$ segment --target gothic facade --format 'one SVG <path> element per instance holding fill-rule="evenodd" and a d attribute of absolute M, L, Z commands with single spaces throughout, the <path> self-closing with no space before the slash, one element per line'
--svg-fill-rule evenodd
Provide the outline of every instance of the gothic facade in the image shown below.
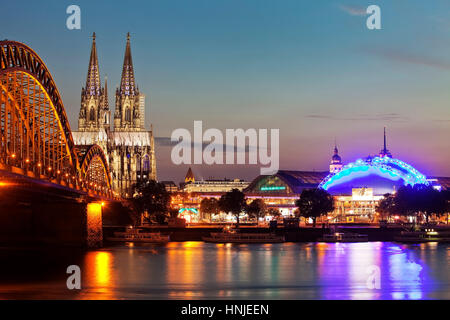
<path fill-rule="evenodd" d="M 83 146 L 97 144 L 101 146 L 107 154 L 114 191 L 125 197 L 132 197 L 133 185 L 138 182 L 152 179 L 156 181 L 156 165 L 154 144 L 153 129 L 145 130 L 145 95 L 140 92 L 135 80 L 129 34 L 127 38 L 120 87 L 115 90 L 115 107 L 113 125 L 111 129 L 111 114 L 108 101 L 107 79 L 105 79 L 105 87 L 101 84 L 95 37 L 94 32 L 86 85 L 81 92 L 81 104 L 78 123 L 78 131 L 73 132 L 75 144 Z"/>

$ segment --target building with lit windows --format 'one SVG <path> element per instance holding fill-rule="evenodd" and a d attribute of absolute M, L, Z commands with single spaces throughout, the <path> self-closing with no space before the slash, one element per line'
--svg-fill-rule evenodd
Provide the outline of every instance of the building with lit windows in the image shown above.
<path fill-rule="evenodd" d="M 244 181 L 239 179 L 227 180 L 229 179 L 217 180 L 212 179 L 210 180 L 205 180 L 197 181 L 185 184 L 183 188 L 183 192 L 215 192 L 224 193 L 232 190 L 233 189 L 237 189 L 241 191 L 249 186 L 250 182 Z"/>
<path fill-rule="evenodd" d="M 245 181 L 238 179 L 219 179 L 197 180 L 191 168 L 189 168 L 185 177 L 185 182 L 180 184 L 179 192 L 173 192 L 171 195 L 171 203 L 172 207 L 179 209 L 180 217 L 185 218 L 187 222 L 200 222 L 202 219 L 201 214 L 199 210 L 201 201 L 206 198 L 214 198 L 219 199 L 224 194 L 234 189 L 242 191 L 249 186 L 250 182 Z M 166 191 L 168 187 L 166 184 Z"/>
<path fill-rule="evenodd" d="M 301 171 L 279 170 L 276 174 L 270 175 L 259 175 L 244 191 L 245 194 L 248 200 L 259 199 L 263 199 L 267 207 L 270 208 L 279 209 L 281 214 L 284 216 L 288 216 L 293 215 L 296 208 L 295 203 L 304 189 L 316 188 L 329 173 L 328 171 L 317 172 L 313 171 Z"/>
<path fill-rule="evenodd" d="M 180 191 L 179 190 L 178 186 L 172 181 L 160 181 L 161 184 L 163 184 L 167 192 L 171 193 L 176 192 Z"/>
<path fill-rule="evenodd" d="M 184 181 L 181 185 L 181 191 L 189 193 L 195 192 L 206 193 L 225 193 L 230 191 L 233 189 L 237 189 L 241 191 L 249 186 L 250 182 L 244 181 L 240 179 L 214 179 L 200 180 L 196 180 L 191 168 L 189 168 Z"/>

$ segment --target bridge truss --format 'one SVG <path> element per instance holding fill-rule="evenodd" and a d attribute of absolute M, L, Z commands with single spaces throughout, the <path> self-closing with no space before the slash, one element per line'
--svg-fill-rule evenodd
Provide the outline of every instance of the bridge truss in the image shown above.
<path fill-rule="evenodd" d="M 102 149 L 96 145 L 89 148 L 84 153 L 76 148 L 62 101 L 55 83 L 48 69 L 38 55 L 30 48 L 22 43 L 11 41 L 0 41 L 0 169 L 5 170 L 35 178 L 51 181 L 71 188 L 108 196 L 112 196 L 110 175 L 107 161 Z"/>

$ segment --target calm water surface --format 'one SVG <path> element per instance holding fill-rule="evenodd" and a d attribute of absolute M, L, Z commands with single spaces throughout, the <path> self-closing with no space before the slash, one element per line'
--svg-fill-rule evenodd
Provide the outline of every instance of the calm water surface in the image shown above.
<path fill-rule="evenodd" d="M 201 242 L 174 242 L 166 245 L 138 245 L 128 244 L 87 252 L 62 250 L 0 249 L 0 298 L 5 299 L 305 299 L 450 299 L 450 245 L 433 243 L 416 245 L 377 242 L 344 244 L 300 243 L 233 245 L 210 244 Z M 71 290 L 66 289 L 66 267 L 71 264 L 79 265 L 82 273 L 82 290 Z M 380 289 L 368 289 L 367 280 L 373 270 L 371 266 L 378 266 L 380 271 Z"/>

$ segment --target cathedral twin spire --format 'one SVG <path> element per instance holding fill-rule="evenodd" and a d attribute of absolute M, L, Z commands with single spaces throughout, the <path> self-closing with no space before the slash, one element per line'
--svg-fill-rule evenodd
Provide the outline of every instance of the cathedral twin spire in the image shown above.
<path fill-rule="evenodd" d="M 105 86 L 103 89 L 101 83 L 96 44 L 96 36 L 94 31 L 92 38 L 92 45 L 87 76 L 86 85 L 82 90 L 82 97 L 79 121 L 79 131 L 95 131 L 102 127 L 109 132 L 110 128 L 110 113 L 108 100 L 107 79 L 105 76 Z M 135 82 L 134 71 L 131 52 L 130 35 L 128 32 L 123 65 L 120 86 L 116 91 L 116 108 L 114 118 L 114 126 L 119 130 L 127 130 L 138 131 L 144 129 L 144 109 L 145 97 L 140 94 Z"/>
<path fill-rule="evenodd" d="M 135 83 L 134 71 L 133 67 L 131 51 L 130 40 L 130 33 L 127 34 L 127 39 L 125 52 L 122 73 L 120 86 L 119 93 L 122 95 L 138 95 L 138 91 L 136 90 Z"/>
<path fill-rule="evenodd" d="M 100 75 L 96 44 L 96 35 L 93 33 L 92 45 L 86 82 L 86 84 L 81 93 L 81 105 L 78 124 L 79 131 L 95 131 L 104 128 L 105 130 L 109 130 L 110 119 L 110 113 L 108 104 L 108 100 L 106 88 L 102 88 L 100 79 Z"/>
<path fill-rule="evenodd" d="M 130 35 L 128 32 L 124 58 L 120 86 L 116 91 L 116 99 L 114 117 L 114 131 L 129 131 L 133 132 L 138 131 L 145 131 L 145 96 L 139 93 L 135 80 L 132 58 L 130 40 Z"/>
<path fill-rule="evenodd" d="M 130 41 L 130 34 L 128 33 L 123 65 L 120 87 L 120 94 L 131 95 L 138 94 L 135 85 L 135 80 L 132 59 Z M 101 86 L 99 68 L 96 44 L 96 36 L 95 31 L 92 36 L 92 45 L 89 64 L 87 77 L 85 89 L 88 94 L 92 96 L 95 95 L 100 95 L 101 90 Z"/>
<path fill-rule="evenodd" d="M 99 96 L 101 91 L 101 87 L 99 70 L 97 52 L 95 38 L 96 38 L 95 31 L 92 37 L 93 39 L 90 58 L 87 77 L 85 89 L 88 94 L 92 96 L 96 95 Z"/>
<path fill-rule="evenodd" d="M 145 95 L 140 93 L 135 81 L 134 71 L 131 52 L 130 37 L 128 32 L 120 84 L 115 91 L 113 127 L 111 127 L 111 114 L 108 101 L 108 86 L 106 77 L 102 88 L 97 53 L 95 32 L 92 37 L 92 45 L 86 82 L 86 86 L 81 90 L 81 105 L 78 126 L 78 131 L 72 132 L 77 145 L 88 145 L 99 144 L 107 156 L 107 160 L 111 171 L 112 188 L 124 197 L 128 197 L 133 194 L 133 187 L 137 182 L 151 179 L 156 180 L 156 165 L 153 132 L 153 127 L 149 132 L 145 128 Z"/>

